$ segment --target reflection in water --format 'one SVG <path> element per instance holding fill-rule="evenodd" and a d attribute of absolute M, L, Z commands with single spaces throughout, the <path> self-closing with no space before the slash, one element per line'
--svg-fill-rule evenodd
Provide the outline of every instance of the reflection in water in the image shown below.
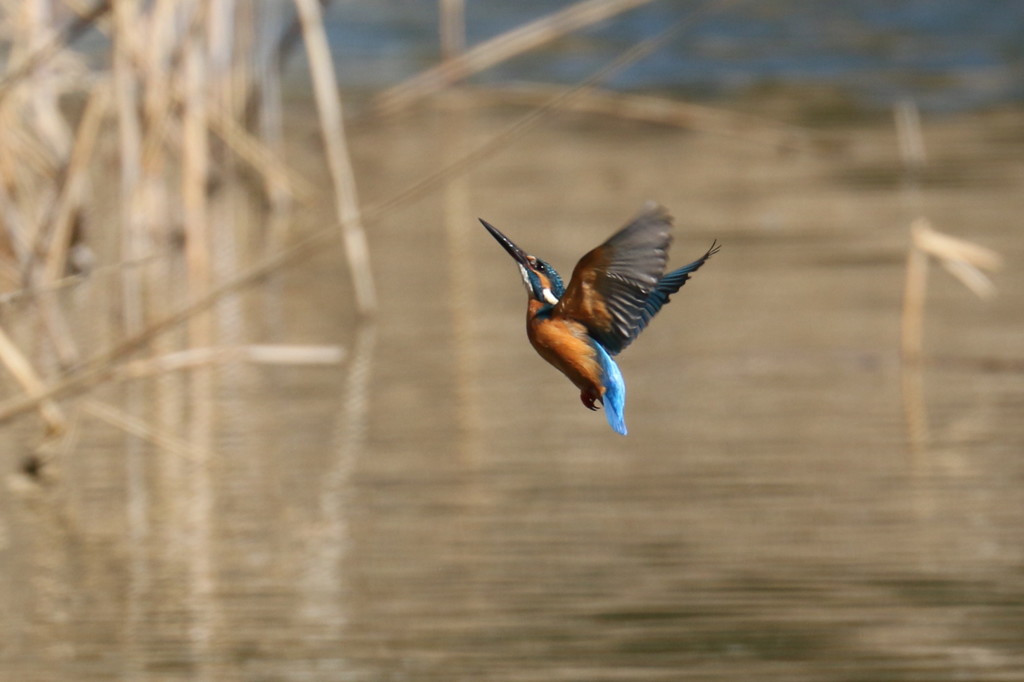
<path fill-rule="evenodd" d="M 454 403 L 457 428 L 455 436 L 461 459 L 471 467 L 480 450 L 481 419 L 480 414 L 480 393 L 477 388 L 479 373 L 478 336 L 475 332 L 476 286 L 479 275 L 475 265 L 471 230 L 476 221 L 469 208 L 471 203 L 469 180 L 463 175 L 456 175 L 445 182 L 441 190 L 443 197 L 443 221 L 445 232 L 446 252 L 440 268 L 447 279 L 443 295 L 438 282 L 438 294 L 447 298 L 451 323 L 455 378 Z M 449 93 L 445 98 L 445 115 L 441 123 L 443 167 L 450 168 L 469 153 L 465 131 L 471 120 L 458 93 Z"/>
<path fill-rule="evenodd" d="M 357 327 L 353 351 L 341 389 L 341 396 L 332 446 L 333 454 L 317 488 L 318 504 L 315 516 L 301 534 L 303 539 L 301 555 L 305 565 L 297 583 L 300 600 L 298 611 L 299 626 L 306 631 L 319 633 L 319 638 L 326 642 L 342 641 L 350 621 L 346 608 L 353 592 L 347 568 L 354 561 L 350 517 L 356 513 L 352 477 L 358 465 L 358 459 L 366 450 L 372 371 L 376 341 L 376 328 L 372 322 Z M 338 672 L 349 672 L 350 664 L 344 651 L 338 651 Z M 315 673 L 317 666 L 312 666 L 309 673 Z"/>
<path fill-rule="evenodd" d="M 908 211 L 893 188 L 863 182 L 865 168 L 899 178 L 889 125 L 828 131 L 853 141 L 844 153 L 780 157 L 730 138 L 709 138 L 666 129 L 590 119 L 548 122 L 447 192 L 381 218 L 370 234 L 379 274 L 381 311 L 375 325 L 356 325 L 346 307 L 351 294 L 338 253 L 327 250 L 218 306 L 201 343 L 208 348 L 277 342 L 344 345 L 347 360 L 339 366 L 282 366 L 232 362 L 104 386 L 67 408 L 72 427 L 54 455 L 53 479 L 39 483 L 14 474 L 0 503 L 1 677 L 14 679 L 551 680 L 635 679 L 882 680 L 1014 679 L 1024 671 L 1022 464 L 1024 389 L 1018 365 L 985 360 L 1019 357 L 1024 285 L 1016 268 L 999 275 L 1000 297 L 981 307 L 954 284 L 935 277 L 926 324 L 926 355 L 918 376 L 901 372 L 897 331 Z M 723 236 L 721 260 L 623 361 L 631 379 L 631 436 L 619 438 L 522 344 L 522 291 L 508 289 L 510 273 L 474 268 L 494 247 L 471 219 L 483 212 L 517 228 L 524 242 L 550 245 L 552 262 L 564 267 L 646 197 L 661 200 L 678 215 L 677 239 L 688 245 Z M 1023 172 L 1016 117 L 990 114 L 932 125 L 933 164 L 978 166 L 981 180 L 921 182 L 920 200 L 944 226 L 1020 258 L 1019 238 L 1007 227 L 1024 209 L 1015 179 Z M 428 112 L 360 129 L 352 152 L 371 205 L 426 173 L 460 141 Z M 479 113 L 458 121 L 466 136 L 486 135 L 508 123 L 501 113 Z M 3 432 L 5 451 L 20 452 L 33 436 L 22 423 Z M 181 273 L 165 263 L 147 286 L 161 294 Z M 93 319 L 80 321 L 85 352 L 106 334 Z M 96 280 L 71 296 L 107 295 Z M 321 206 L 298 231 L 327 219 Z"/>

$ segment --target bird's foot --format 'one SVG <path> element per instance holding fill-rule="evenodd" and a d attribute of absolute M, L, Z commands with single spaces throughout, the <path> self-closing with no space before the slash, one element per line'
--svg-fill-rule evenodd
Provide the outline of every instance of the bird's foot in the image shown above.
<path fill-rule="evenodd" d="M 595 403 L 598 402 L 602 402 L 600 395 L 588 390 L 581 392 L 580 398 L 584 406 L 590 410 L 595 411 L 599 409 Z"/>

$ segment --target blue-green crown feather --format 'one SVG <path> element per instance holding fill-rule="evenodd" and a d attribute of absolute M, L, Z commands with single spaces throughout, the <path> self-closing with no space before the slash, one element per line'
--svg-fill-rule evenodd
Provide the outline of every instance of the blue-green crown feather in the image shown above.
<path fill-rule="evenodd" d="M 545 261 L 532 257 L 531 267 L 520 266 L 528 280 L 532 297 L 540 301 L 550 304 L 543 295 L 544 284 L 537 272 L 543 273 L 550 282 L 550 292 L 556 299 L 560 299 L 564 294 L 565 288 L 563 281 L 555 268 Z"/>

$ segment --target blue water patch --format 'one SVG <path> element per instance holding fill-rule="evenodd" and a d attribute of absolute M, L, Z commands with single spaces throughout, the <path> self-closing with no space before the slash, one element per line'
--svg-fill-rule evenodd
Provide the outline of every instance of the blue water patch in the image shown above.
<path fill-rule="evenodd" d="M 862 107 L 886 107 L 910 97 L 927 109 L 962 110 L 1024 100 L 1024 3 L 1017 0 L 775 0 L 771 2 L 738 2 L 702 18 L 668 46 L 614 76 L 606 86 L 621 90 L 672 90 L 706 99 L 741 94 L 746 89 L 767 84 L 821 85 L 846 94 Z M 329 34 L 343 86 L 383 88 L 437 62 L 439 58 L 437 4 L 394 0 L 364 0 L 332 4 L 327 14 Z M 499 65 L 472 78 L 479 83 L 524 81 L 576 83 L 629 47 L 655 34 L 704 5 L 686 0 L 665 0 L 645 5 Z M 466 29 L 470 46 L 573 4 L 570 0 L 476 0 L 467 4 Z"/>

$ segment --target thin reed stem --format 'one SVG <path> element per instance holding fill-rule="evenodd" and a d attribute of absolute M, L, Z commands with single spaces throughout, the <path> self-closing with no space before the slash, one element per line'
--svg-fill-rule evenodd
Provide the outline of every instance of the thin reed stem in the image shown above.
<path fill-rule="evenodd" d="M 363 315 L 373 313 L 377 308 L 376 291 L 372 273 L 368 244 L 362 222 L 354 175 L 345 135 L 341 101 L 319 5 L 317 0 L 295 0 L 304 35 L 328 162 L 334 188 L 335 208 L 340 223 L 342 236 L 353 279 L 358 310 Z"/>
<path fill-rule="evenodd" d="M 88 184 L 88 168 L 109 102 L 111 92 L 101 84 L 93 90 L 86 105 L 75 136 L 75 143 L 64 176 L 63 186 L 54 207 L 43 280 L 44 284 L 50 284 L 62 276 L 66 267 L 73 234 L 75 215 L 82 206 Z"/>

